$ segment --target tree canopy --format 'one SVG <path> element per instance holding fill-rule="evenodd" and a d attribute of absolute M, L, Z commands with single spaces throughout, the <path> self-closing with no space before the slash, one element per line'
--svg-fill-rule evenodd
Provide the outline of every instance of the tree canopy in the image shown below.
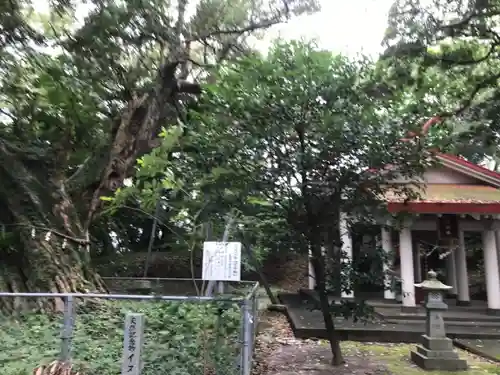
<path fill-rule="evenodd" d="M 314 0 L 261 1 L 241 1 L 236 8 L 233 2 L 213 0 L 172 2 L 149 0 L 128 2 L 100 1 L 87 2 L 88 15 L 77 18 L 81 3 L 69 1 L 52 1 L 47 12 L 37 11 L 30 2 L 18 0 L 1 4 L 0 87 L 1 119 L 0 154 L 3 161 L 0 173 L 3 181 L 0 198 L 4 231 L 0 283 L 2 291 L 83 291 L 104 289 L 102 283 L 89 264 L 90 245 L 109 240 L 111 230 L 108 219 L 101 217 L 102 197 L 111 194 L 135 171 L 136 159 L 158 146 L 161 130 L 182 121 L 189 107 L 195 105 L 201 82 L 210 77 L 210 69 L 223 62 L 250 53 L 248 39 L 257 32 L 287 19 L 293 15 L 317 10 Z M 11 309 L 13 302 L 1 301 Z"/>
<path fill-rule="evenodd" d="M 453 134 L 456 152 L 477 161 L 487 158 L 492 158 L 498 167 L 498 112 L 497 107 L 499 70 L 498 57 L 500 41 L 497 31 L 500 11 L 500 2 L 493 0 L 479 1 L 457 1 L 435 0 L 424 2 L 418 1 L 396 0 L 390 11 L 385 41 L 387 48 L 382 58 L 392 69 L 395 84 L 403 85 L 423 100 L 414 102 L 415 111 L 432 116 L 441 116 L 448 125 L 448 132 Z"/>
<path fill-rule="evenodd" d="M 411 194 L 405 186 L 387 183 L 394 176 L 416 177 L 426 165 L 425 143 L 402 141 L 409 129 L 401 120 L 405 105 L 396 96 L 378 96 L 380 70 L 368 59 L 350 60 L 343 56 L 320 50 L 311 43 L 277 43 L 265 58 L 257 55 L 224 65 L 214 76 L 216 84 L 206 86 L 195 110 L 190 113 L 189 132 L 184 135 L 179 131 L 164 132 L 162 146 L 140 160 L 137 174 L 130 187 L 123 189 L 113 200 L 117 207 L 132 196 L 141 201 L 143 209 L 152 211 L 156 200 L 168 186 L 171 196 L 183 196 L 185 200 L 172 200 L 167 203 L 172 211 L 182 214 L 193 232 L 207 219 L 232 213 L 240 226 L 239 231 L 250 235 L 256 245 L 271 249 L 281 242 L 305 254 L 311 248 L 318 286 L 327 304 L 323 307 L 325 322 L 333 327 L 325 289 L 343 274 L 355 274 L 347 267 L 340 267 L 341 255 L 338 250 L 342 242 L 339 230 L 340 212 L 348 212 L 351 220 L 363 219 L 365 223 L 379 221 L 386 213 L 383 196 L 388 193 Z M 343 362 L 336 338 L 332 335 L 332 346 L 337 364 Z M 322 247 L 333 248 L 329 255 L 337 261 L 324 262 Z M 340 287 L 343 291 L 351 291 L 354 285 L 344 277 Z M 338 265 L 336 274 L 325 267 L 326 263 Z M 157 182 L 151 182 L 151 176 L 158 176 Z M 172 158 L 161 157 L 170 151 Z"/>
<path fill-rule="evenodd" d="M 395 176 L 417 176 L 428 164 L 428 149 L 435 147 L 479 160 L 498 157 L 498 56 L 500 39 L 496 32 L 500 5 L 496 1 L 428 2 L 397 0 L 390 12 L 385 42 L 388 48 L 378 60 L 351 59 L 322 50 L 313 44 L 277 41 L 265 57 L 252 49 L 250 42 L 268 28 L 291 17 L 319 10 L 315 0 L 132 0 L 88 0 L 85 17 L 80 17 L 81 3 L 68 0 L 51 1 L 47 11 L 36 10 L 30 1 L 14 0 L 0 4 L 0 171 L 1 183 L 0 290 L 72 292 L 106 290 L 90 259 L 144 249 L 161 235 L 150 230 L 155 221 L 162 230 L 162 248 L 192 251 L 206 238 L 221 237 L 225 231 L 251 244 L 256 254 L 279 248 L 312 253 L 325 322 L 330 334 L 335 363 L 342 362 L 326 292 L 332 283 L 353 270 L 343 266 L 341 251 L 340 212 L 347 212 L 351 221 L 378 222 L 387 214 L 383 199 L 386 193 L 414 194 L 404 187 L 386 182 Z M 422 123 L 436 115 L 442 123 L 421 136 Z M 0 307 L 9 311 L 22 307 L 20 300 L 0 300 Z M 341 282 L 344 292 L 353 289 L 352 282 Z M 322 248 L 328 248 L 326 262 Z"/>

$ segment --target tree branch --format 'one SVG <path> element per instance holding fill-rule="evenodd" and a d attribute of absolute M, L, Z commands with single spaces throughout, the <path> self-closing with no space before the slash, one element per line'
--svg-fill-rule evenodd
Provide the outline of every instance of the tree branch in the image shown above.
<path fill-rule="evenodd" d="M 207 32 L 203 34 L 197 35 L 187 40 L 190 42 L 194 42 L 197 41 L 204 40 L 218 36 L 225 35 L 239 35 L 251 32 L 258 30 L 267 29 L 283 21 L 277 17 L 273 19 L 267 20 L 260 23 L 251 23 L 244 27 L 232 29 L 226 29 L 224 30 L 218 29 Z"/>
<path fill-rule="evenodd" d="M 473 65 L 476 64 L 483 62 L 489 59 L 500 45 L 500 40 L 495 42 L 491 44 L 489 49 L 487 53 L 483 56 L 477 59 L 463 60 L 456 60 L 450 59 L 443 57 L 436 57 L 429 54 L 425 56 L 435 60 L 438 60 L 445 63 L 452 64 L 459 66 Z"/>
<path fill-rule="evenodd" d="M 461 19 L 460 20 L 439 26 L 439 29 L 443 30 L 445 29 L 462 28 L 475 18 L 484 17 L 484 18 L 497 16 L 500 15 L 500 10 L 498 11 L 493 11 L 481 13 L 477 12 L 477 9 L 472 9 Z"/>
<path fill-rule="evenodd" d="M 500 72 L 490 77 L 486 78 L 476 85 L 469 96 L 455 111 L 445 112 L 437 116 L 444 118 L 459 115 L 464 112 L 471 107 L 472 103 L 479 92 L 483 89 L 487 88 L 487 86 L 497 83 L 500 78 Z"/>

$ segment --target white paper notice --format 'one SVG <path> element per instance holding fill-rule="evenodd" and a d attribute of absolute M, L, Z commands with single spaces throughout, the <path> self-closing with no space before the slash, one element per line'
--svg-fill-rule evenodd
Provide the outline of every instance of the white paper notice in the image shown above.
<path fill-rule="evenodd" d="M 225 281 L 241 281 L 241 242 L 205 242 L 203 250 L 203 260 L 202 279 L 206 280 Z"/>

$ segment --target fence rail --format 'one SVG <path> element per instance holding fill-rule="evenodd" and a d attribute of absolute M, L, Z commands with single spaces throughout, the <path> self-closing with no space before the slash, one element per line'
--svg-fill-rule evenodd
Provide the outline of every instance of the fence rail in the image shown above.
<path fill-rule="evenodd" d="M 37 353 L 45 353 L 49 350 L 51 356 L 58 352 L 60 361 L 75 363 L 89 369 L 90 373 L 117 374 L 122 366 L 121 362 L 124 340 L 125 313 L 143 314 L 145 319 L 145 330 L 142 375 L 154 375 L 162 373 L 174 374 L 182 370 L 184 374 L 211 373 L 225 375 L 250 375 L 258 317 L 258 282 L 249 282 L 239 289 L 242 295 L 191 296 L 112 293 L 108 294 L 88 293 L 14 293 L 0 292 L 0 298 L 55 298 L 64 301 L 64 311 L 52 315 L 33 313 L 14 318 L 4 317 L 5 327 L 0 322 L 0 342 L 3 334 L 12 338 L 4 350 L 5 358 L 0 357 L 0 373 L 4 375 L 25 374 L 19 368 L 25 366 L 27 375 L 37 364 L 29 361 L 39 361 L 42 354 L 29 357 L 30 348 L 17 346 L 16 340 L 29 346 L 32 341 Z M 59 325 L 59 351 L 53 349 L 57 339 L 50 333 L 56 330 Z M 9 365 L 17 359 L 22 362 L 11 366 L 17 371 L 9 373 Z M 111 300 L 100 304 L 95 300 Z M 56 358 L 43 358 L 49 361 Z M 44 329 L 48 333 L 39 333 Z M 162 279 L 169 282 L 173 279 Z"/>
<path fill-rule="evenodd" d="M 220 301 L 229 300 L 233 301 L 234 300 L 229 298 L 225 299 L 223 298 L 199 296 L 200 297 L 188 296 L 172 296 L 150 295 L 139 295 L 117 294 L 80 293 L 18 293 L 0 292 L 0 297 L 24 297 L 31 298 L 66 298 L 70 297 L 75 298 L 90 298 L 113 299 L 145 300 L 157 300 L 180 301 L 189 301 L 193 302 L 200 301 L 198 302 L 219 300 Z M 234 301 L 241 300 L 243 299 L 235 299 Z"/>

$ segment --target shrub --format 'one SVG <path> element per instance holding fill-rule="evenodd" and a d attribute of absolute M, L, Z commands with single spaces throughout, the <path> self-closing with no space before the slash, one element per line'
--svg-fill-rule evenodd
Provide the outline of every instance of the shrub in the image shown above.
<path fill-rule="evenodd" d="M 215 302 L 211 303 L 165 302 L 126 302 L 121 301 L 88 304 L 78 307 L 76 317 L 72 349 L 74 372 L 78 371 L 83 375 L 115 375 L 120 372 L 123 347 L 124 319 L 126 312 L 144 313 L 145 317 L 145 335 L 142 359 L 144 363 L 143 375 L 211 373 L 236 374 L 238 370 L 240 345 L 239 338 L 241 320 L 239 306 L 235 303 Z M 60 329 L 62 322 L 62 315 L 45 315 L 32 313 L 13 318 L 4 318 L 0 327 L 0 339 L 2 343 L 2 350 L 0 356 L 0 374 L 5 375 L 27 375 L 33 373 L 33 368 L 41 364 L 47 365 L 57 358 L 60 348 Z"/>

